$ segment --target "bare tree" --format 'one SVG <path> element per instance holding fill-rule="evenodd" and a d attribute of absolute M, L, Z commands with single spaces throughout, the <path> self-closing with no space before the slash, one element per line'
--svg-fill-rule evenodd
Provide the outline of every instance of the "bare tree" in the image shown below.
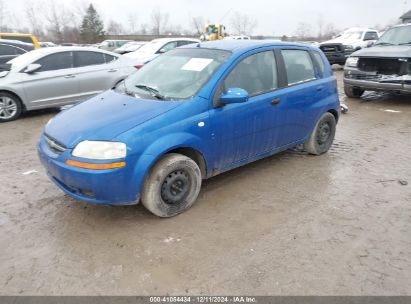
<path fill-rule="evenodd" d="M 107 33 L 111 35 L 119 35 L 124 34 L 125 31 L 123 25 L 119 22 L 113 21 L 115 20 L 110 20 L 107 27 Z"/>
<path fill-rule="evenodd" d="M 47 23 L 47 27 L 52 38 L 59 43 L 64 42 L 64 31 L 73 26 L 74 15 L 73 12 L 67 9 L 62 2 L 57 4 L 56 1 L 49 0 L 45 6 L 43 3 L 43 6 L 48 8 L 48 10 L 44 11 L 44 17 Z"/>
<path fill-rule="evenodd" d="M 203 33 L 205 24 L 204 18 L 200 16 L 196 17 L 192 17 L 191 23 L 192 27 L 196 34 L 201 35 Z"/>
<path fill-rule="evenodd" d="M 8 28 L 7 23 L 7 12 L 6 5 L 4 1 L 5 0 L 0 0 L 0 30 L 2 31 L 7 29 Z"/>
<path fill-rule="evenodd" d="M 240 12 L 235 12 L 232 17 L 231 20 L 231 25 L 236 34 L 241 35 L 251 35 L 253 31 L 257 24 L 256 20 L 249 17 L 248 15 L 239 13 Z"/>
<path fill-rule="evenodd" d="M 130 33 L 131 34 L 136 34 L 138 25 L 138 18 L 136 13 L 134 12 L 132 12 L 128 14 L 128 25 Z"/>
<path fill-rule="evenodd" d="M 339 33 L 340 33 L 340 30 L 336 29 L 333 23 L 328 23 L 325 27 L 324 29 L 323 38 L 328 39 L 330 39 L 335 36 Z"/>
<path fill-rule="evenodd" d="M 157 8 L 152 11 L 150 18 L 152 26 L 152 31 L 154 35 L 161 35 L 164 31 L 168 24 L 169 18 L 169 14 L 167 13 L 162 13 L 161 10 Z"/>
<path fill-rule="evenodd" d="M 323 15 L 321 13 L 318 17 L 317 21 L 318 31 L 318 38 L 321 39 L 323 35 L 324 29 L 325 24 Z"/>
<path fill-rule="evenodd" d="M 40 10 L 39 6 L 36 6 L 34 2 L 30 1 L 26 1 L 25 6 L 25 16 L 30 27 L 31 32 L 38 37 L 42 37 L 44 35 L 43 30 L 43 25 L 40 18 L 38 18 L 39 14 L 40 14 Z"/>
<path fill-rule="evenodd" d="M 296 36 L 301 39 L 304 39 L 310 36 L 311 34 L 311 25 L 307 23 L 303 22 L 300 22 L 297 26 L 295 33 Z"/>

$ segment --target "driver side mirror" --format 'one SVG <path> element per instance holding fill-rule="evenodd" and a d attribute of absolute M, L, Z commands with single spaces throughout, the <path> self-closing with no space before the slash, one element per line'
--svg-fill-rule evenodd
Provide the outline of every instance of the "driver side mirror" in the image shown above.
<path fill-rule="evenodd" d="M 42 66 L 39 64 L 29 64 L 24 71 L 24 73 L 31 74 L 36 72 L 40 70 Z"/>
<path fill-rule="evenodd" d="M 373 41 L 369 41 L 367 44 L 367 47 L 371 47 L 375 44 L 374 43 Z"/>
<path fill-rule="evenodd" d="M 249 94 L 246 90 L 239 88 L 230 88 L 224 93 L 220 96 L 220 101 L 224 104 L 240 103 L 247 102 L 249 98 Z"/>
<path fill-rule="evenodd" d="M 161 54 L 166 53 L 166 49 L 164 48 L 162 48 L 156 53 Z"/>

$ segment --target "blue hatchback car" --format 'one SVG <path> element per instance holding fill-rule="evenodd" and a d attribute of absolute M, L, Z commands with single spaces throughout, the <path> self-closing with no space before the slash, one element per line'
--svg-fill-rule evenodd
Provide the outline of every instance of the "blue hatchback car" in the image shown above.
<path fill-rule="evenodd" d="M 170 51 L 151 62 L 112 89 L 59 114 L 47 124 L 38 147 L 39 156 L 53 182 L 69 195 L 78 200 L 98 204 L 121 205 L 136 204 L 141 201 L 148 210 L 159 217 L 171 217 L 184 211 L 194 203 L 200 191 L 202 180 L 301 144 L 310 154 L 319 155 L 327 152 L 333 141 L 339 116 L 339 102 L 335 78 L 326 58 L 320 50 L 306 45 L 261 41 L 223 41 L 190 45 Z"/>

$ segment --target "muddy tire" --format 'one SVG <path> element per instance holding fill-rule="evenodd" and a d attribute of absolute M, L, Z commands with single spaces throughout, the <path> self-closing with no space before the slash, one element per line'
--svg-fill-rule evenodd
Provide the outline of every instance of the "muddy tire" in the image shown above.
<path fill-rule="evenodd" d="M 150 171 L 145 181 L 141 198 L 143 205 L 152 213 L 160 217 L 171 217 L 180 214 L 192 206 L 196 200 L 200 191 L 202 179 L 200 170 L 197 164 L 191 159 L 183 155 L 171 153 L 166 155 L 161 159 L 157 163 Z"/>
<path fill-rule="evenodd" d="M 364 92 L 364 90 L 350 86 L 344 85 L 344 91 L 347 97 L 352 98 L 361 98 Z"/>
<path fill-rule="evenodd" d="M 23 109 L 22 104 L 19 98 L 14 95 L 4 92 L 0 92 L 0 123 L 2 122 L 6 122 L 15 120 L 20 117 L 21 114 Z"/>
<path fill-rule="evenodd" d="M 315 155 L 320 155 L 326 153 L 332 145 L 335 136 L 336 128 L 336 120 L 333 114 L 327 112 L 327 113 L 323 114 L 319 121 L 317 123 L 308 141 L 304 145 L 304 149 L 309 153 Z"/>

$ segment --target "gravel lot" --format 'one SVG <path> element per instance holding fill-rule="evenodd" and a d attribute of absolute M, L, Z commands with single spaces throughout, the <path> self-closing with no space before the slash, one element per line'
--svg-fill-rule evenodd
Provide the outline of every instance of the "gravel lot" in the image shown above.
<path fill-rule="evenodd" d="M 335 143 L 330 152 L 320 157 L 313 157 L 297 151 L 289 151 L 224 174 L 205 182 L 198 201 L 188 212 L 171 219 L 160 219 L 153 216 L 141 206 L 115 207 L 90 205 L 74 201 L 58 190 L 48 179 L 38 160 L 35 147 L 43 127 L 56 111 L 30 113 L 20 120 L 0 125 L 0 295 L 155 295 L 163 294 L 334 295 L 411 295 L 411 98 L 380 94 L 368 94 L 361 100 L 345 100 L 351 111 L 340 119 Z M 343 73 L 336 71 L 339 81 Z"/>

